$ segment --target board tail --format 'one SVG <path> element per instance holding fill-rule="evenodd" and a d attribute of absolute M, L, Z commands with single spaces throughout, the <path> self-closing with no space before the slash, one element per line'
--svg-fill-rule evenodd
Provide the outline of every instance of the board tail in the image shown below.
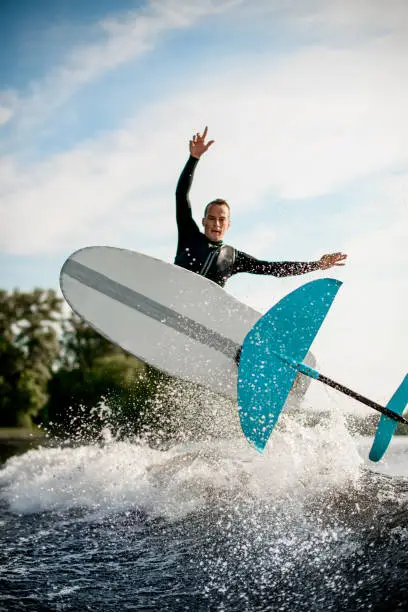
<path fill-rule="evenodd" d="M 369 455 L 369 459 L 374 462 L 379 461 L 385 453 L 390 443 L 397 426 L 398 422 L 383 414 L 380 419 L 372 446 Z M 402 415 L 408 402 L 408 373 L 388 403 L 387 408 L 397 414 Z"/>
<path fill-rule="evenodd" d="M 243 432 L 249 441 L 258 451 L 262 452 L 283 408 L 298 372 L 297 363 L 303 361 L 332 304 L 335 297 L 342 283 L 334 279 L 319 279 L 305 284 L 283 298 L 260 319 L 245 337 L 240 358 L 238 376 L 238 400 L 240 421 Z"/>

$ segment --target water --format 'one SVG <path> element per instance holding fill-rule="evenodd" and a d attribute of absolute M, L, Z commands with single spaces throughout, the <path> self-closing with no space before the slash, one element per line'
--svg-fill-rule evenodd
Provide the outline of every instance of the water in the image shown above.
<path fill-rule="evenodd" d="M 298 414 L 284 414 L 263 456 L 256 453 L 243 441 L 234 409 L 219 400 L 197 403 L 189 390 L 180 402 L 167 390 L 166 394 L 180 435 L 152 445 L 152 440 L 117 440 L 107 425 L 102 440 L 34 449 L 8 459 L 0 473 L 0 525 L 2 536 L 0 559 L 0 611 L 231 610 L 327 611 L 332 610 L 408 610 L 408 438 L 395 438 L 383 464 L 373 465 L 366 459 L 371 440 L 349 434 L 338 411 L 328 413 L 316 427 L 307 427 Z"/>

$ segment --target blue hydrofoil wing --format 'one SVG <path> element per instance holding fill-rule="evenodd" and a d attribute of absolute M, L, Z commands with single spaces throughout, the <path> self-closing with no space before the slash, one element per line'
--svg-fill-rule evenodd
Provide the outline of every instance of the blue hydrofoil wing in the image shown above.
<path fill-rule="evenodd" d="M 238 376 L 238 396 L 239 412 L 242 429 L 249 442 L 259 451 L 263 451 L 273 429 L 283 408 L 298 372 L 299 365 L 305 357 L 331 306 L 341 284 L 338 280 L 328 278 L 313 281 L 303 285 L 283 298 L 258 321 L 246 336 L 241 351 Z M 309 370 L 308 375 L 314 377 L 314 370 Z"/>
<path fill-rule="evenodd" d="M 382 458 L 388 447 L 398 424 L 398 421 L 383 414 L 380 418 L 373 444 L 369 454 L 370 460 L 376 462 Z M 397 414 L 402 415 L 407 404 L 408 400 L 408 376 L 407 374 L 401 384 L 388 403 L 387 408 Z"/>

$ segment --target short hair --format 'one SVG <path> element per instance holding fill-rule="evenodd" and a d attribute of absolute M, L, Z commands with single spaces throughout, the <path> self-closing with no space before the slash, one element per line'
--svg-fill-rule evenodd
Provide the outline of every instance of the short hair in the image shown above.
<path fill-rule="evenodd" d="M 207 216 L 208 210 L 211 205 L 223 205 L 227 207 L 230 214 L 230 207 L 228 203 L 223 199 L 221 198 L 217 198 L 217 199 L 210 201 L 206 206 L 204 212 L 204 218 Z"/>

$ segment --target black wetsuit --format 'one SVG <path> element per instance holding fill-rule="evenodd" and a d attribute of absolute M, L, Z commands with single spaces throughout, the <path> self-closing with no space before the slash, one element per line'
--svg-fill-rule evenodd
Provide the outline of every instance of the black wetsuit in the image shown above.
<path fill-rule="evenodd" d="M 297 275 L 317 270 L 319 262 L 271 262 L 259 260 L 220 241 L 211 241 L 199 229 L 193 218 L 189 197 L 189 193 L 198 159 L 190 156 L 179 178 L 176 191 L 176 216 L 178 228 L 178 243 L 175 264 L 206 277 L 223 287 L 228 279 L 233 275 L 242 272 L 280 277 Z"/>

